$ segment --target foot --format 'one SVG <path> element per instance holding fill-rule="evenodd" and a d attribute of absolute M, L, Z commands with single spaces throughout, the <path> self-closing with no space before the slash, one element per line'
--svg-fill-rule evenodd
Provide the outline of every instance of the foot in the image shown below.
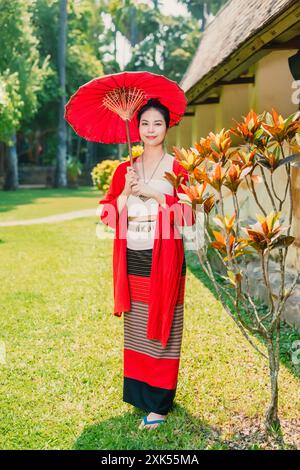
<path fill-rule="evenodd" d="M 165 422 L 167 415 L 163 415 L 152 412 L 150 412 L 147 417 L 147 421 L 158 420 L 163 419 Z M 153 429 L 159 426 L 159 425 L 163 423 L 157 423 L 145 424 L 143 419 L 142 422 L 140 424 L 139 429 L 147 428 L 149 429 Z"/>

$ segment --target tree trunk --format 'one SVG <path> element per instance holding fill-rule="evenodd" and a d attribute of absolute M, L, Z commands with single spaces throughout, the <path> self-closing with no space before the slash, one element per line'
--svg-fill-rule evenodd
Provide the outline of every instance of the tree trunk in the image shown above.
<path fill-rule="evenodd" d="M 272 338 L 269 338 L 267 341 L 268 352 L 269 358 L 269 365 L 271 385 L 271 400 L 265 416 L 265 427 L 267 432 L 280 429 L 280 421 L 278 417 L 278 385 L 279 363 L 279 349 L 277 346 L 278 343 L 276 341 L 275 347 Z"/>
<path fill-rule="evenodd" d="M 16 133 L 14 133 L 11 137 L 11 138 L 13 142 L 11 146 L 8 146 L 7 159 L 7 169 L 5 177 L 4 188 L 2 189 L 7 190 L 15 190 L 17 189 L 19 184 L 18 177 L 18 160 L 16 146 Z"/>
<path fill-rule="evenodd" d="M 80 136 L 77 136 L 77 143 L 76 154 L 76 158 L 78 161 L 80 156 L 81 144 L 82 140 Z"/>
<path fill-rule="evenodd" d="M 114 52 L 114 59 L 116 63 L 117 61 L 117 29 L 115 25 L 111 26 L 113 27 L 114 34 L 113 38 Z"/>
<path fill-rule="evenodd" d="M 87 141 L 86 143 L 87 147 L 86 158 L 85 167 L 87 168 L 91 168 L 94 163 L 94 143 L 91 141 Z"/>
<path fill-rule="evenodd" d="M 66 101 L 65 94 L 65 62 L 66 46 L 67 24 L 67 0 L 60 0 L 60 28 L 59 33 L 58 56 L 58 67 L 61 95 L 59 109 L 58 141 L 56 167 L 54 187 L 66 187 L 67 185 L 66 165 L 67 141 L 66 122 L 64 118 L 64 114 Z"/>
<path fill-rule="evenodd" d="M 121 161 L 122 156 L 123 148 L 122 144 L 118 144 L 118 159 Z"/>
<path fill-rule="evenodd" d="M 134 47 L 137 43 L 137 33 L 136 14 L 136 8 L 133 6 L 134 7 L 130 7 L 130 42 L 132 47 Z"/>
<path fill-rule="evenodd" d="M 204 4 L 200 4 L 199 7 L 200 13 L 199 17 L 200 16 L 201 25 L 200 30 L 202 32 L 204 32 L 205 28 L 205 19 Z"/>

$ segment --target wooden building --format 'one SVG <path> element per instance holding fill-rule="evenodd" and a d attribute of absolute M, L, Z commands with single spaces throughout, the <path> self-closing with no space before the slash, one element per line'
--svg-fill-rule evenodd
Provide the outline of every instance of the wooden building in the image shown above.
<path fill-rule="evenodd" d="M 211 131 L 218 132 L 222 129 L 234 126 L 233 118 L 239 121 L 252 109 L 258 113 L 270 111 L 273 107 L 285 117 L 297 111 L 299 107 L 296 97 L 300 98 L 300 82 L 295 82 L 290 70 L 288 59 L 300 49 L 300 2 L 296 0 L 230 0 L 218 13 L 213 22 L 209 24 L 202 37 L 198 48 L 180 84 L 186 94 L 188 101 L 187 113 L 180 124 L 171 128 L 168 134 L 168 146 L 171 151 L 173 145 L 188 148 Z M 297 240 L 290 251 L 289 265 L 294 265 L 296 252 L 300 246 L 300 169 L 292 167 L 292 179 L 294 206 L 294 219 L 292 231 Z M 244 214 L 253 216 L 260 210 L 246 192 L 242 190 L 241 198 Z M 277 189 L 282 195 L 284 169 L 275 171 Z M 229 213 L 233 210 L 231 205 L 228 191 L 226 195 L 228 201 L 226 208 Z"/>

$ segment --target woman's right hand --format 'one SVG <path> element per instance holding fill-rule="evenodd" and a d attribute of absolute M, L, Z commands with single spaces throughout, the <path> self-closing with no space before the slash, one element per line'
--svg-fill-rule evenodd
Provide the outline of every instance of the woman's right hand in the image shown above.
<path fill-rule="evenodd" d="M 128 196 L 132 194 L 131 186 L 138 181 L 138 176 L 134 168 L 130 166 L 127 167 L 127 172 L 125 175 L 125 184 L 123 192 L 124 195 Z"/>

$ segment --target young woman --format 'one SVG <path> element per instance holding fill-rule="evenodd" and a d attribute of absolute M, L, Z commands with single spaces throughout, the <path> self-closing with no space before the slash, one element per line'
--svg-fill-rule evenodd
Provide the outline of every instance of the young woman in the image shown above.
<path fill-rule="evenodd" d="M 121 163 L 116 169 L 108 192 L 99 203 L 104 204 L 101 216 L 101 221 L 116 229 L 114 244 L 113 266 L 114 274 L 114 315 L 119 316 L 124 312 L 124 367 L 123 400 L 150 413 L 140 423 L 139 428 L 154 428 L 163 423 L 172 407 L 176 392 L 183 330 L 184 300 L 186 267 L 183 243 L 179 227 L 195 223 L 194 216 L 189 206 L 178 203 L 179 198 L 177 193 L 183 192 L 180 186 L 176 191 L 172 184 L 164 177 L 166 171 L 184 176 L 181 182 L 186 183 L 188 176 L 185 170 L 174 157 L 165 151 L 164 144 L 170 121 L 169 110 L 156 99 L 150 99 L 137 113 L 140 137 L 144 144 L 144 151 L 142 155 L 134 159 L 133 169 L 128 161 Z"/>

